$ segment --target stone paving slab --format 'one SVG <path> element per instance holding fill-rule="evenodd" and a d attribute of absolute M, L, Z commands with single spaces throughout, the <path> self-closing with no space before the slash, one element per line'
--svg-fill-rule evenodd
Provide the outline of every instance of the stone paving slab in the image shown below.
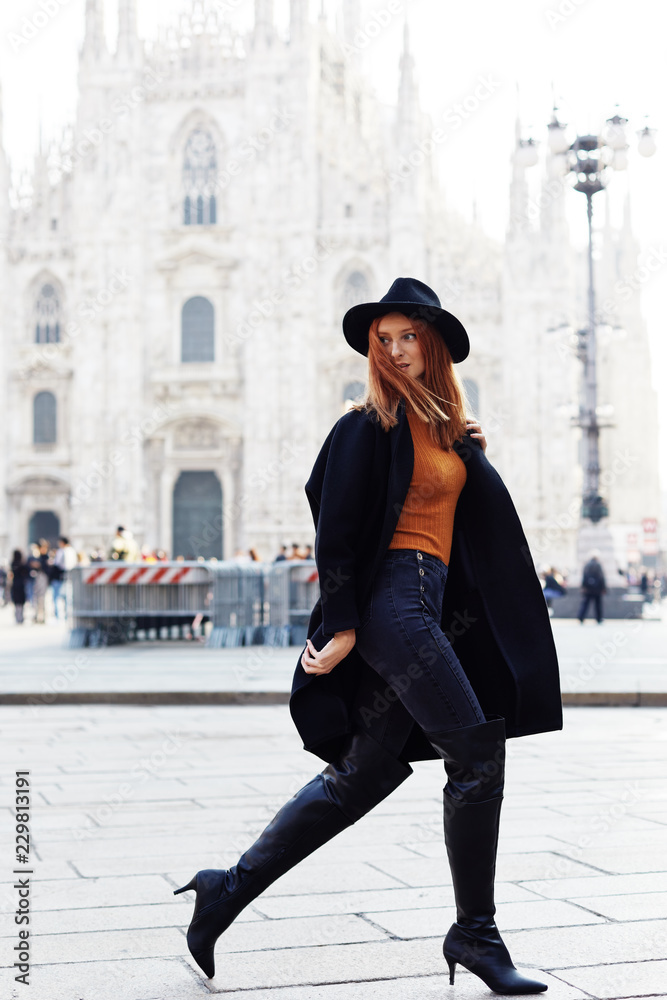
<path fill-rule="evenodd" d="M 11 1000 L 20 1000 L 28 995 L 31 1000 L 122 1000 L 202 1000 L 211 996 L 205 982 L 185 961 L 165 958 L 83 962 L 55 965 L 34 964 L 28 994 L 24 985 L 11 981 L 6 995 Z"/>
<path fill-rule="evenodd" d="M 252 904 L 254 909 L 271 918 L 281 918 L 291 916 L 311 916 L 338 913 L 365 913 L 373 919 L 376 912 L 390 912 L 394 910 L 417 910 L 441 907 L 445 904 L 452 906 L 454 902 L 453 889 L 451 885 L 415 889 L 399 887 L 385 890 L 366 890 L 362 892 L 310 893 L 306 895 L 278 896 L 273 897 L 263 894 Z M 538 898 L 532 893 L 515 884 L 498 882 L 496 886 L 496 900 L 498 904 L 520 901 L 534 901 Z"/>
<path fill-rule="evenodd" d="M 30 996 L 39 1000 L 183 1000 L 220 993 L 246 1000 L 330 1000 L 489 996 L 480 980 L 458 968 L 455 988 L 447 986 L 440 940 L 455 913 L 442 836 L 442 764 L 417 761 L 411 778 L 374 811 L 270 887 L 219 940 L 217 978 L 208 982 L 186 952 L 185 935 L 195 898 L 191 892 L 175 898 L 171 892 L 198 868 L 231 865 L 291 792 L 323 766 L 313 755 L 304 754 L 288 713 L 281 707 L 74 706 L 0 707 L 0 755 L 9 765 L 1 774 L 0 809 L 4 841 L 11 835 L 11 775 L 17 758 L 31 767 L 36 807 L 31 820 L 38 850 L 33 885 L 33 974 Z M 498 863 L 497 919 L 517 966 L 541 972 L 555 1000 L 637 996 L 622 990 L 659 991 L 667 955 L 667 799 L 658 768 L 667 748 L 667 709 L 566 709 L 564 731 L 511 741 Z M 115 799 L 113 789 L 155 752 L 169 733 L 182 737 L 176 749 L 126 796 Z M 11 976 L 11 921 L 0 939 L 1 997 L 25 996 Z M 10 882 L 1 872 L 0 907 L 9 914 L 16 905 Z M 641 976 L 626 978 L 623 970 L 641 967 Z M 272 758 L 271 771 L 261 769 L 263 755 Z M 611 862 L 629 872 L 612 874 Z M 54 791 L 66 796 L 52 805 Z"/>
<path fill-rule="evenodd" d="M 649 892 L 667 893 L 667 872 L 664 858 L 656 857 L 656 861 L 663 864 L 663 870 L 644 874 L 589 877 L 531 881 L 520 881 L 520 885 L 547 898 L 576 899 L 591 895 L 600 896 Z"/>
<path fill-rule="evenodd" d="M 171 898 L 169 902 L 138 905 L 131 902 L 131 896 L 125 900 L 126 905 L 116 906 L 92 906 L 75 909 L 67 907 L 66 927 L 69 934 L 77 935 L 81 932 L 169 927 L 181 930 L 188 925 L 192 915 L 193 902 L 184 895 Z M 38 924 L 40 935 L 54 935 L 62 932 L 64 924 L 62 910 L 39 910 Z M 238 917 L 234 924 L 242 926 L 246 923 L 262 921 L 264 916 L 248 906 Z M 10 938 L 15 933 L 12 927 L 7 921 L 1 936 Z"/>
<path fill-rule="evenodd" d="M 448 977 L 437 975 L 364 982 L 362 991 L 357 982 L 344 982 L 315 986 L 278 988 L 236 991 L 224 994 L 231 1000 L 361 1000 L 416 1000 L 442 1000 L 450 995 L 458 1000 L 477 1000 L 481 996 L 491 995 L 476 977 L 458 969 L 456 974 L 455 989 L 449 986 Z M 548 984 L 548 995 L 551 1000 L 588 1000 L 589 995 L 548 974 L 540 973 L 541 980 Z"/>
<path fill-rule="evenodd" d="M 664 892 L 653 891 L 644 893 L 631 893 L 615 896 L 594 896 L 577 898 L 577 904 L 610 919 L 625 922 L 632 920 L 661 919 L 667 915 Z"/>
<path fill-rule="evenodd" d="M 582 967 L 557 971 L 558 977 L 600 998 L 634 997 L 649 996 L 656 998 L 667 996 L 665 991 L 667 983 L 667 960 L 637 962 L 615 963 L 602 966 Z"/>
<path fill-rule="evenodd" d="M 547 929 L 509 931 L 503 935 L 516 963 L 530 961 L 540 968 L 551 969 L 596 964 L 602 965 L 622 958 L 628 962 L 667 959 L 667 922 L 663 920 L 622 923 L 604 923 L 593 926 L 559 927 Z"/>
<path fill-rule="evenodd" d="M 580 906 L 558 901 L 536 901 L 497 904 L 496 923 L 506 931 L 516 929 L 567 926 L 604 923 L 604 918 L 591 912 L 585 913 Z M 398 938 L 407 939 L 433 937 L 444 937 L 452 921 L 451 907 L 385 912 L 373 912 L 372 917 L 374 924 L 385 929 Z"/>

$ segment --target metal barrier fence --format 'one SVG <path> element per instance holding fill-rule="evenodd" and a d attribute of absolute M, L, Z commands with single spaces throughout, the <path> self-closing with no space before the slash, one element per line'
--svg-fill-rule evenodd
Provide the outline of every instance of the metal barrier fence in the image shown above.
<path fill-rule="evenodd" d="M 206 622 L 214 622 L 207 644 L 214 647 L 248 645 L 304 645 L 310 612 L 320 593 L 315 561 L 263 563 L 212 562 L 128 563 L 112 561 L 71 570 L 73 618 L 70 647 L 117 644 L 136 639 L 176 639 L 197 634 L 203 636 Z"/>
<path fill-rule="evenodd" d="M 186 634 L 203 633 L 203 624 L 210 619 L 214 585 L 214 576 L 210 565 L 198 562 L 130 563 L 111 561 L 71 570 L 73 619 L 70 646 L 108 645 L 144 638 L 181 638 Z"/>
<path fill-rule="evenodd" d="M 215 584 L 212 620 L 214 627 L 208 641 L 209 646 L 268 645 L 304 645 L 310 613 L 319 595 L 319 585 L 315 561 L 302 561 L 284 561 L 276 563 L 239 565 L 232 563 L 218 563 L 215 569 Z"/>

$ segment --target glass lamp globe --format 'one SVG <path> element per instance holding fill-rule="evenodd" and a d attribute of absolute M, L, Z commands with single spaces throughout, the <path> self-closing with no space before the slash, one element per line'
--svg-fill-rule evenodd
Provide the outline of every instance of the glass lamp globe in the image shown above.
<path fill-rule="evenodd" d="M 625 133 L 625 126 L 627 119 L 617 115 L 612 118 L 607 120 L 604 136 L 606 144 L 615 150 L 625 148 L 627 141 Z"/>
<path fill-rule="evenodd" d="M 521 140 L 515 152 L 515 161 L 519 166 L 528 167 L 534 166 L 538 161 L 538 155 L 535 141 L 532 139 L 527 140 Z"/>
<path fill-rule="evenodd" d="M 656 143 L 653 134 L 653 130 L 647 127 L 638 133 L 639 139 L 637 149 L 641 156 L 648 157 L 652 156 L 656 151 Z"/>
<path fill-rule="evenodd" d="M 569 147 L 569 143 L 566 138 L 565 133 L 565 126 L 557 122 L 551 122 L 548 127 L 549 131 L 548 138 L 549 149 L 554 154 L 561 154 Z"/>

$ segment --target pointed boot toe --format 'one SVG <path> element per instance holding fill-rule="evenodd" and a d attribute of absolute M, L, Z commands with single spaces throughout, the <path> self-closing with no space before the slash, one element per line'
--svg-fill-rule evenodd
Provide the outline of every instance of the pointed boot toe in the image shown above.
<path fill-rule="evenodd" d="M 479 977 L 492 991 L 502 995 L 526 995 L 544 992 L 548 989 L 547 984 L 523 976 L 515 967 L 495 924 L 482 928 L 470 929 L 461 927 L 455 923 L 450 929 L 443 944 L 443 953 L 449 967 L 450 984 L 454 983 L 455 968 L 457 963 Z"/>

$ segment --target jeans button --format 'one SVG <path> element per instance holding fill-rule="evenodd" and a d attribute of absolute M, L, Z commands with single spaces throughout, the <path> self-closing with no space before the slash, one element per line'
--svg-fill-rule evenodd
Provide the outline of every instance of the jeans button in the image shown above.
<path fill-rule="evenodd" d="M 423 557 L 422 553 L 418 551 L 417 554 L 418 561 L 423 559 Z"/>
<path fill-rule="evenodd" d="M 423 585 L 420 586 L 420 590 L 422 593 L 425 589 Z"/>
<path fill-rule="evenodd" d="M 419 570 L 419 574 L 422 576 L 426 575 L 425 574 L 425 570 L 424 572 L 423 568 L 420 568 Z"/>

